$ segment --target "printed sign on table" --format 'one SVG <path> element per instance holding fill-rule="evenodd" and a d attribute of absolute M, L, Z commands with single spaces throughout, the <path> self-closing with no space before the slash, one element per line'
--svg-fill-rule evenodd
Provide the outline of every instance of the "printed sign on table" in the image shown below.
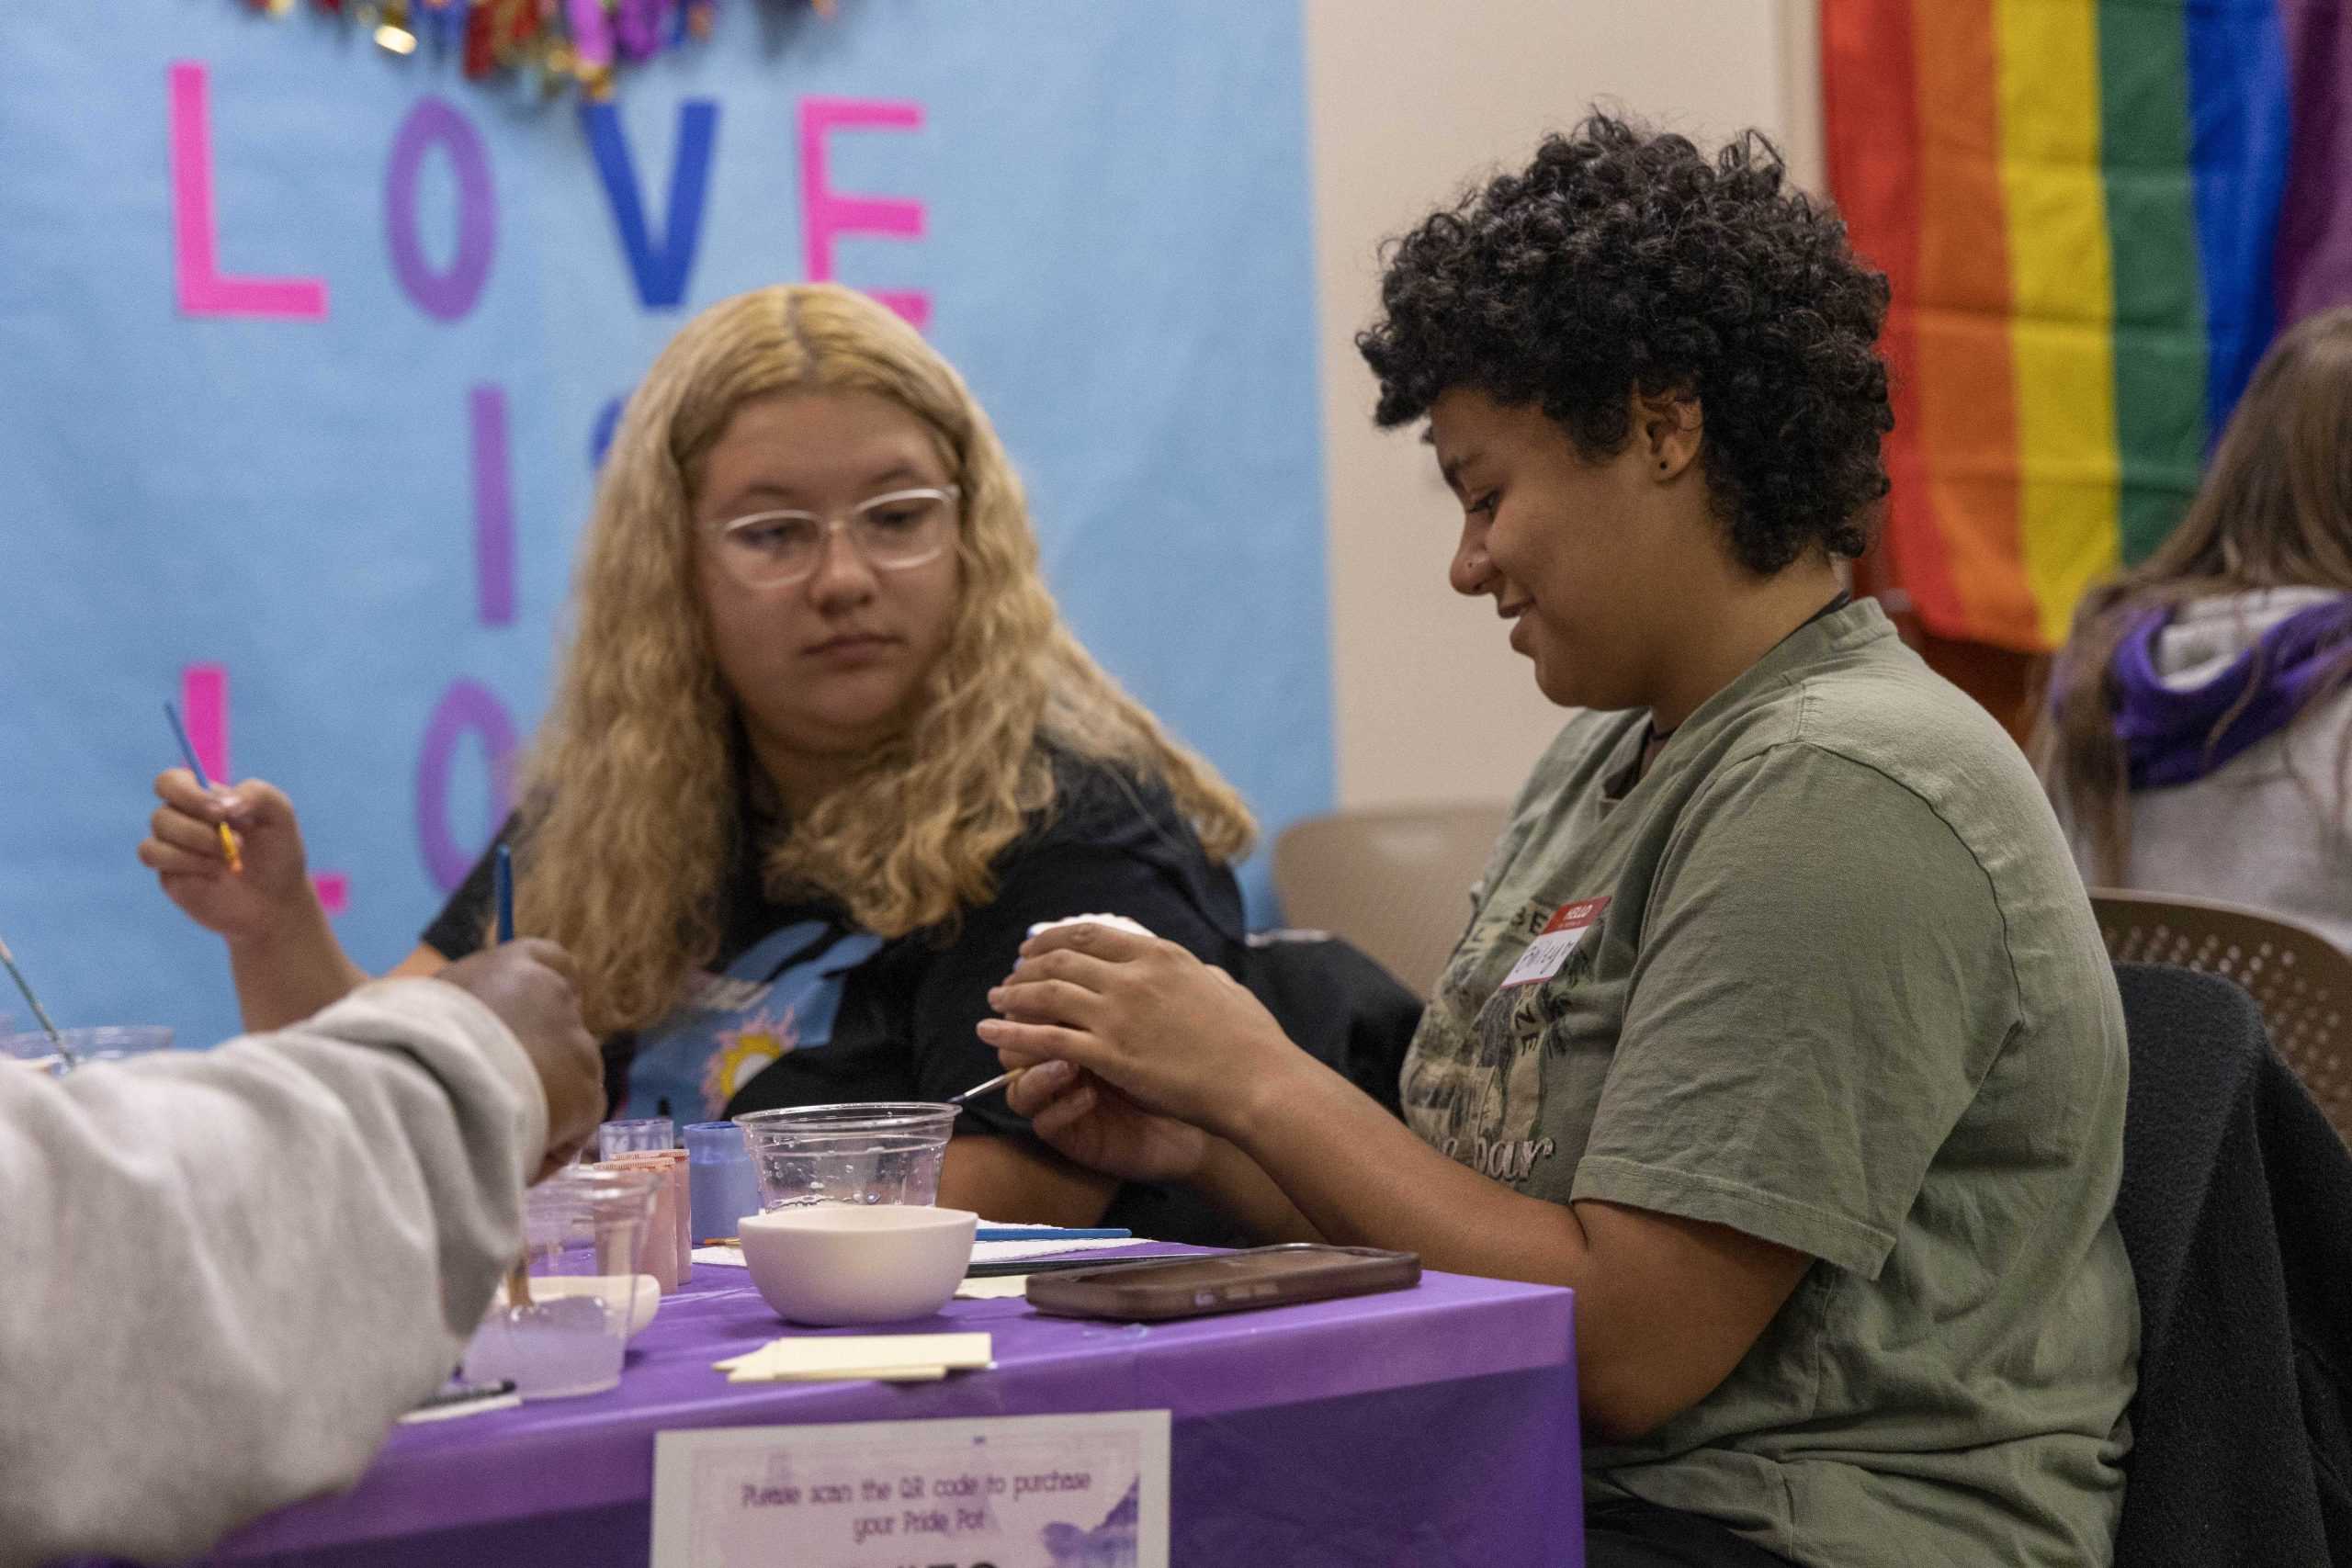
<path fill-rule="evenodd" d="M 1170 1413 L 1161 1410 L 1071 1416 L 677 1431 L 656 1436 L 652 1568 L 769 1568 L 779 1562 L 814 1568 L 1156 1568 L 1168 1564 Z"/>

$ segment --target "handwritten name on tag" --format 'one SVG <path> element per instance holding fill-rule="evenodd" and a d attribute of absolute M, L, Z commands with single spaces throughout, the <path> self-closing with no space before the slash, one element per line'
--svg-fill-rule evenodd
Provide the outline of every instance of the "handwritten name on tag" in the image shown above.
<path fill-rule="evenodd" d="M 1548 980 L 1558 974 L 1589 929 L 1600 920 L 1611 900 L 1608 895 L 1562 904 L 1529 945 L 1502 981 L 1503 989 Z"/>
<path fill-rule="evenodd" d="M 955 1568 L 1056 1568 L 1067 1563 L 1117 1562 L 1157 1568 L 1168 1566 L 1170 1412 L 1156 1410 L 1091 1415 L 666 1431 L 656 1434 L 651 1568 L 771 1568 L 779 1563 L 822 1563 L 828 1568 L 903 1568 L 910 1562 Z"/>

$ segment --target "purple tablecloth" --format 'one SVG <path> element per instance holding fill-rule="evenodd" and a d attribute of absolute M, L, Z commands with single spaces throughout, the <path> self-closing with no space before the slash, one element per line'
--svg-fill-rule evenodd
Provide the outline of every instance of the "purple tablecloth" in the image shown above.
<path fill-rule="evenodd" d="M 729 1384 L 710 1363 L 788 1332 L 738 1270 L 703 1265 L 632 1347 L 621 1387 L 608 1393 L 399 1429 L 354 1492 L 279 1511 L 224 1542 L 219 1562 L 591 1567 L 648 1562 L 654 1435 L 660 1429 L 1169 1408 L 1171 1412 L 1171 1562 L 1180 1564 L 1581 1564 L 1580 1488 L 1569 1292 L 1430 1272 L 1417 1290 L 1146 1326 L 1044 1317 L 1018 1299 L 957 1303 L 910 1330 L 977 1329 L 993 1333 L 996 1368 L 928 1384 Z"/>

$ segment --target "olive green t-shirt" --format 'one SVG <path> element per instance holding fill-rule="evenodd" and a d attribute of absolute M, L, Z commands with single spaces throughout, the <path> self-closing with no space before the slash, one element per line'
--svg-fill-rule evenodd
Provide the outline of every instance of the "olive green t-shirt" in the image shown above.
<path fill-rule="evenodd" d="M 1404 1069 L 1407 1119 L 1433 1145 L 1520 1190 L 1557 1202 L 1599 1200 L 1729 1225 L 1816 1259 L 1761 1337 L 1720 1387 L 1644 1438 L 1587 1449 L 1588 1495 L 1625 1495 L 1704 1515 L 1805 1565 L 2107 1564 L 2120 1506 L 2139 1326 L 2132 1276 L 2113 1219 L 2127 1085 L 2123 1025 L 2112 973 L 2066 845 L 2027 762 L 1989 716 L 1905 649 L 1876 605 L 1864 602 L 1810 623 L 1693 714 L 1636 783 L 1645 714 L 1579 714 L 1569 722 L 1517 804 Z M 1505 980 L 1546 924 L 1555 963 Z"/>

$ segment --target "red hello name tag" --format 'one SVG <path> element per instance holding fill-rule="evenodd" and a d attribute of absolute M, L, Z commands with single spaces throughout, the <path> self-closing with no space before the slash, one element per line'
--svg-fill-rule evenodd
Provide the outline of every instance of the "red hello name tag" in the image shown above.
<path fill-rule="evenodd" d="M 1600 920 L 1611 900 L 1608 895 L 1565 903 L 1555 911 L 1502 981 L 1503 989 L 1548 980 L 1557 975 L 1589 928 Z"/>

